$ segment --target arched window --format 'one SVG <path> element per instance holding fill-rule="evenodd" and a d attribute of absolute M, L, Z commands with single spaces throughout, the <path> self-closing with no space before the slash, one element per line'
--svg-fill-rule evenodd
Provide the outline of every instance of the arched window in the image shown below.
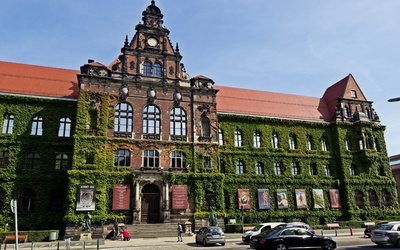
<path fill-rule="evenodd" d="M 346 150 L 351 151 L 352 150 L 351 141 L 349 137 L 346 137 L 345 142 L 345 144 Z"/>
<path fill-rule="evenodd" d="M 369 120 L 370 119 L 371 121 L 371 114 L 369 108 L 366 108 L 365 111 L 365 113 Z"/>
<path fill-rule="evenodd" d="M 59 129 L 58 134 L 59 137 L 70 137 L 71 129 L 71 121 L 68 117 L 64 117 L 60 119 Z"/>
<path fill-rule="evenodd" d="M 42 125 L 43 121 L 42 117 L 38 116 L 36 116 L 32 119 L 31 134 L 32 135 L 36 135 L 41 136 L 42 134 Z"/>
<path fill-rule="evenodd" d="M 327 163 L 326 165 L 324 165 L 325 172 L 326 176 L 331 176 L 330 167 Z"/>
<path fill-rule="evenodd" d="M 201 117 L 201 132 L 202 132 L 201 136 L 207 140 L 209 139 L 206 139 L 211 137 L 210 123 L 210 120 L 204 113 Z"/>
<path fill-rule="evenodd" d="M 369 205 L 372 206 L 377 206 L 379 205 L 377 195 L 375 190 L 370 189 L 368 192 L 369 201 Z"/>
<path fill-rule="evenodd" d="M 226 173 L 226 164 L 224 160 L 222 158 L 220 161 L 220 173 Z"/>
<path fill-rule="evenodd" d="M 317 175 L 317 165 L 315 163 L 311 163 L 313 164 L 310 164 L 310 175 Z"/>
<path fill-rule="evenodd" d="M 143 153 L 143 161 L 144 159 L 143 167 L 148 168 L 159 168 L 159 152 L 156 150 L 144 150 Z"/>
<path fill-rule="evenodd" d="M 279 162 L 274 162 L 274 171 L 275 175 L 281 175 L 282 173 L 282 171 L 281 166 Z"/>
<path fill-rule="evenodd" d="M 242 161 L 240 160 L 238 160 L 236 164 L 236 174 L 244 174 L 244 165 Z"/>
<path fill-rule="evenodd" d="M 263 174 L 264 172 L 264 166 L 262 162 L 258 161 L 258 163 L 257 161 L 255 166 L 256 172 L 256 174 Z"/>
<path fill-rule="evenodd" d="M 297 175 L 300 174 L 300 168 L 297 162 L 292 162 L 292 173 L 293 175 Z"/>
<path fill-rule="evenodd" d="M 344 114 L 343 114 L 345 118 L 349 118 L 350 117 L 349 110 L 349 109 L 346 105 L 343 109 Z"/>
<path fill-rule="evenodd" d="M 327 142 L 326 138 L 324 137 L 321 138 L 322 151 L 328 151 Z"/>
<path fill-rule="evenodd" d="M 5 201 L 7 196 L 6 191 L 2 188 L 0 188 L 0 213 L 2 213 L 5 205 Z"/>
<path fill-rule="evenodd" d="M 392 206 L 393 204 L 392 198 L 390 194 L 387 189 L 383 189 L 382 192 L 382 197 L 384 206 Z"/>
<path fill-rule="evenodd" d="M 21 205 L 19 210 L 25 212 L 34 212 L 35 208 L 35 202 L 36 196 L 35 192 L 31 189 L 26 189 L 22 192 L 21 199 Z"/>
<path fill-rule="evenodd" d="M 155 139 L 159 139 L 160 129 L 161 118 L 160 115 L 160 111 L 158 107 L 154 105 L 148 105 L 144 108 L 143 115 L 143 133 L 147 139 L 151 138 Z"/>
<path fill-rule="evenodd" d="M 275 131 L 272 135 L 272 148 L 273 148 L 277 149 L 279 146 L 279 140 L 278 135 Z"/>
<path fill-rule="evenodd" d="M 224 144 L 223 132 L 219 127 L 218 132 L 218 141 L 220 146 L 223 146 Z"/>
<path fill-rule="evenodd" d="M 9 156 L 10 156 L 8 151 L 4 150 L 1 150 L 0 148 L 0 168 L 7 168 L 9 161 Z"/>
<path fill-rule="evenodd" d="M 143 64 L 143 72 L 142 72 L 144 76 L 150 76 L 152 75 L 151 70 L 151 66 L 152 68 L 151 62 L 147 61 L 146 60 Z"/>
<path fill-rule="evenodd" d="M 157 64 L 156 62 L 153 66 L 153 75 L 158 77 L 162 77 L 162 68 L 161 64 L 157 62 Z"/>
<path fill-rule="evenodd" d="M 364 196 L 363 192 L 362 192 L 359 190 L 355 190 L 354 194 L 354 198 L 356 205 L 360 208 L 364 208 L 365 206 L 364 200 Z"/>
<path fill-rule="evenodd" d="M 114 160 L 114 166 L 124 166 L 124 167 L 132 165 L 131 164 L 131 154 L 129 150 L 127 149 L 118 149 L 115 151 Z"/>
<path fill-rule="evenodd" d="M 292 132 L 289 137 L 289 145 L 290 149 L 294 150 L 295 148 L 296 150 L 296 137 Z"/>
<path fill-rule="evenodd" d="M 4 116 L 2 132 L 4 134 L 11 134 L 13 133 L 14 121 L 14 115 L 10 114 L 5 114 Z"/>
<path fill-rule="evenodd" d="M 68 168 L 68 156 L 64 153 L 58 153 L 56 154 L 55 163 L 55 169 L 58 170 L 67 170 Z"/>
<path fill-rule="evenodd" d="M 365 141 L 366 149 L 373 149 L 373 146 L 372 139 L 369 134 L 370 133 L 365 133 L 364 136 L 365 137 Z"/>
<path fill-rule="evenodd" d="M 376 138 L 374 142 L 374 147 L 378 153 L 379 151 L 380 153 L 381 149 L 378 139 Z"/>
<path fill-rule="evenodd" d="M 170 131 L 171 139 L 174 140 L 186 140 L 187 130 L 186 132 L 187 126 L 187 122 L 186 113 L 184 109 L 179 107 L 175 107 L 177 108 L 172 108 L 170 112 Z"/>
<path fill-rule="evenodd" d="M 312 137 L 311 135 L 307 135 L 306 138 L 307 149 L 309 150 L 313 150 L 312 141 Z"/>
<path fill-rule="evenodd" d="M 26 160 L 25 169 L 36 169 L 40 167 L 40 157 L 39 153 L 35 152 L 32 152 L 28 154 Z"/>
<path fill-rule="evenodd" d="M 124 102 L 120 103 L 118 103 L 115 108 L 114 117 L 114 132 L 127 133 L 132 133 L 133 129 L 133 110 L 132 106 L 128 103 Z"/>
<path fill-rule="evenodd" d="M 352 176 L 357 175 L 357 173 L 355 165 L 351 164 L 349 171 L 350 171 L 350 175 Z"/>
<path fill-rule="evenodd" d="M 171 154 L 171 168 L 183 169 L 186 168 L 186 157 L 184 153 L 179 151 L 172 151 Z"/>
<path fill-rule="evenodd" d="M 235 131 L 234 140 L 234 145 L 237 147 L 241 147 L 243 144 L 242 138 L 242 134 L 240 130 L 236 129 Z"/>
<path fill-rule="evenodd" d="M 260 148 L 261 144 L 261 134 L 257 131 L 255 131 L 253 137 L 253 146 L 256 148 Z"/>

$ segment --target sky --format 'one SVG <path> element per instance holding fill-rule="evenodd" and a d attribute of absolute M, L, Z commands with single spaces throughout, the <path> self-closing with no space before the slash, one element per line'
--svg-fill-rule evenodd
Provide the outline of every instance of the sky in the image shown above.
<path fill-rule="evenodd" d="M 164 24 L 170 31 L 170 40 L 174 46 L 178 43 L 185 67 L 190 76 L 204 75 L 212 79 L 218 85 L 316 97 L 321 97 L 327 88 L 352 73 L 366 98 L 374 104 L 382 125 L 386 126 L 385 137 L 389 156 L 400 153 L 400 102 L 387 102 L 391 98 L 400 97 L 400 34 L 399 30 L 400 16 L 400 0 L 394 0 L 259 0 L 155 0 L 164 16 Z M 152 0 L 2 0 L 0 11 L 0 60 L 14 62 L 78 70 L 89 59 L 108 65 L 118 56 L 126 35 L 131 39 L 135 33 L 135 26 L 142 20 L 142 13 Z"/>

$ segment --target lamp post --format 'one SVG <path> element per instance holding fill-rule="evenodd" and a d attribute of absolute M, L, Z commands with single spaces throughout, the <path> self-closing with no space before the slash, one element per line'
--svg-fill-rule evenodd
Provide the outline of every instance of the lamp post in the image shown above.
<path fill-rule="evenodd" d="M 241 204 L 242 219 L 242 233 L 244 233 L 244 206 L 245 205 Z"/>

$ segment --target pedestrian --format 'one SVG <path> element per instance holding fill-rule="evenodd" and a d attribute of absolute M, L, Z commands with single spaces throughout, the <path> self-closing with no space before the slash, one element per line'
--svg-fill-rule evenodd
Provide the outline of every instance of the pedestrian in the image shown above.
<path fill-rule="evenodd" d="M 122 233 L 123 241 L 129 241 L 131 238 L 130 233 L 125 229 L 123 229 L 121 235 Z"/>
<path fill-rule="evenodd" d="M 177 238 L 178 236 L 178 242 L 183 242 L 182 237 L 183 230 L 182 227 L 181 223 L 178 223 L 177 232 L 178 230 Z"/>

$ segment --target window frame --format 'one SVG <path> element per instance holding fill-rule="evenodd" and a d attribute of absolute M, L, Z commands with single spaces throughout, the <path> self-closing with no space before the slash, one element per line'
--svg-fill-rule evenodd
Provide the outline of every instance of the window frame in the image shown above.
<path fill-rule="evenodd" d="M 235 130 L 234 139 L 234 143 L 235 147 L 242 147 L 243 145 L 242 132 L 238 129 Z"/>
<path fill-rule="evenodd" d="M 133 113 L 134 111 L 132 105 L 126 102 L 120 102 L 115 106 L 114 111 L 114 134 L 117 133 L 132 133 L 133 131 L 133 117 L 134 119 Z"/>
<path fill-rule="evenodd" d="M 114 151 L 114 166 L 117 167 L 130 167 L 131 165 L 131 153 L 129 149 L 123 148 L 119 148 Z"/>
<path fill-rule="evenodd" d="M 3 119 L 4 119 L 3 121 L 2 134 L 13 134 L 13 131 L 15 119 L 14 115 L 9 113 L 5 113 Z"/>
<path fill-rule="evenodd" d="M 71 136 L 72 123 L 70 118 L 68 117 L 62 117 L 61 119 L 60 117 L 59 124 L 58 137 L 63 138 L 67 138 Z"/>
<path fill-rule="evenodd" d="M 143 168 L 148 169 L 159 169 L 160 167 L 160 155 L 158 150 L 143 150 Z"/>
<path fill-rule="evenodd" d="M 43 118 L 40 116 L 35 116 L 32 120 L 31 128 L 31 132 L 30 135 L 38 136 L 42 136 L 43 132 Z"/>

